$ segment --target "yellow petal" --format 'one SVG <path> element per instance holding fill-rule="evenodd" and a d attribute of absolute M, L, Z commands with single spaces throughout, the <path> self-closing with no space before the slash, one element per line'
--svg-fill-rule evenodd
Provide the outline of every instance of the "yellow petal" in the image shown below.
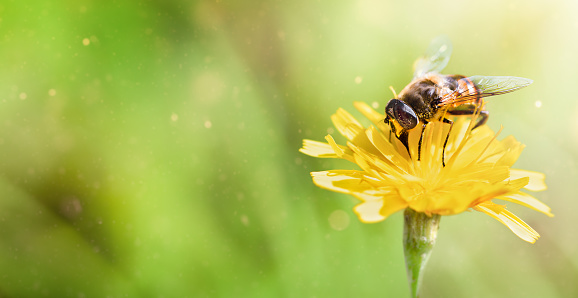
<path fill-rule="evenodd" d="M 375 156 L 365 151 L 361 148 L 356 147 L 352 144 L 349 145 L 355 153 L 353 156 L 355 163 L 363 170 L 372 176 L 380 179 L 380 182 L 387 185 L 401 183 L 402 177 L 403 175 L 398 172 L 395 168 L 393 168 L 388 164 L 382 160 L 375 158 Z"/>
<path fill-rule="evenodd" d="M 374 154 L 378 154 L 379 152 L 367 138 L 365 133 L 365 129 L 353 116 L 343 109 L 339 108 L 336 113 L 331 116 L 331 118 L 337 130 L 344 136 L 352 143 L 357 145 L 365 150 Z"/>
<path fill-rule="evenodd" d="M 374 123 L 383 122 L 385 116 L 377 112 L 372 108 L 364 102 L 361 102 L 357 101 L 353 103 L 356 109 L 362 113 L 363 115 Z"/>
<path fill-rule="evenodd" d="M 354 211 L 358 216 L 361 221 L 367 223 L 373 223 L 381 221 L 387 217 L 380 213 L 381 208 L 383 207 L 384 203 L 383 201 L 367 201 L 359 204 L 354 207 Z"/>
<path fill-rule="evenodd" d="M 319 187 L 342 193 L 350 194 L 364 202 L 353 208 L 363 222 L 376 222 L 384 219 L 391 214 L 406 207 L 407 205 L 392 188 L 376 188 L 371 183 L 372 178 L 365 175 L 361 171 L 339 170 L 334 171 L 314 172 L 311 173 L 314 183 Z"/>
<path fill-rule="evenodd" d="M 399 198 L 400 197 L 396 194 L 382 196 L 379 200 L 366 201 L 354 207 L 354 210 L 362 222 L 370 223 L 375 222 L 381 221 L 385 219 L 392 214 L 407 207 L 407 203 Z"/>
<path fill-rule="evenodd" d="M 473 132 L 468 131 L 468 125 L 465 117 L 460 117 L 454 121 L 454 126 L 453 124 L 452 130 L 449 136 L 447 145 L 446 150 L 446 154 L 450 155 L 454 153 L 454 152 L 461 143 L 464 138 L 467 134 L 478 135 L 484 135 L 479 131 L 485 131 L 486 126 L 482 126 L 478 128 Z M 493 135 L 493 131 L 491 134 Z"/>
<path fill-rule="evenodd" d="M 418 158 L 419 142 L 422 137 L 426 133 L 422 134 L 422 128 L 420 124 L 413 129 L 409 132 L 408 139 L 409 154 L 414 162 L 418 160 Z"/>
<path fill-rule="evenodd" d="M 349 148 L 337 144 L 331 135 L 327 135 L 325 138 L 328 142 L 329 145 L 337 156 L 337 157 L 348 160 L 349 161 L 354 162 L 353 153 Z"/>
<path fill-rule="evenodd" d="M 527 184 L 528 178 L 527 177 L 514 180 L 508 180 L 501 184 L 490 184 L 482 188 L 483 191 L 478 190 L 484 195 L 480 195 L 478 199 L 473 202 L 473 206 L 480 204 L 480 203 L 490 201 L 490 200 L 499 196 L 506 196 L 515 193 L 520 190 L 523 186 Z"/>
<path fill-rule="evenodd" d="M 435 190 L 426 190 L 423 186 L 423 182 L 416 181 L 418 182 L 411 182 L 398 186 L 400 195 L 404 200 L 408 202 L 409 207 L 416 211 L 425 213 L 429 215 L 433 214 L 448 215 L 460 213 L 470 208 L 472 201 L 476 199 L 476 192 L 470 193 L 469 190 L 470 185 L 463 187 L 442 188 Z"/>
<path fill-rule="evenodd" d="M 477 161 L 484 158 L 488 153 L 488 146 L 489 148 L 493 142 L 494 144 L 495 135 L 489 135 L 491 136 L 477 137 L 471 137 L 457 157 L 456 163 L 456 167 L 468 167 L 468 165 L 473 164 Z"/>
<path fill-rule="evenodd" d="M 553 218 L 553 214 L 550 212 L 551 208 L 546 205 L 532 196 L 528 194 L 521 192 L 516 193 L 505 196 L 501 196 L 496 198 L 497 199 L 508 201 L 522 205 L 535 210 L 543 213 Z"/>
<path fill-rule="evenodd" d="M 385 118 L 386 117 L 382 114 L 377 112 L 372 108 L 364 102 L 354 102 L 354 105 L 356 109 L 360 112 L 367 118 L 375 125 L 385 134 L 389 134 L 390 130 L 390 126 L 384 122 Z"/>
<path fill-rule="evenodd" d="M 509 169 L 506 167 L 497 167 L 491 164 L 483 163 L 485 164 L 475 164 L 463 169 L 457 169 L 451 172 L 451 175 L 457 179 L 460 180 L 459 184 L 467 183 L 470 181 L 484 181 L 493 184 L 498 183 L 505 180 L 509 178 Z"/>
<path fill-rule="evenodd" d="M 505 206 L 495 204 L 489 201 L 477 205 L 473 208 L 476 210 L 482 212 L 494 218 L 499 221 L 505 225 L 521 239 L 530 243 L 534 243 L 539 238 L 539 234 L 522 220 L 510 212 L 506 210 Z"/>
<path fill-rule="evenodd" d="M 372 154 L 353 144 L 349 143 L 348 145 L 355 154 L 354 157 L 356 163 L 363 169 L 367 171 L 372 173 L 372 175 L 386 179 L 391 179 L 402 180 L 402 176 L 404 173 L 400 173 L 400 168 L 389 162 Z"/>
<path fill-rule="evenodd" d="M 510 169 L 510 178 L 515 179 L 523 177 L 529 177 L 529 182 L 524 188 L 531 191 L 542 191 L 547 189 L 545 182 L 545 175 L 542 173 L 524 170 L 516 169 Z"/>
<path fill-rule="evenodd" d="M 353 156 L 354 158 L 354 162 L 364 171 L 372 175 L 379 176 L 381 176 L 378 171 L 378 169 L 374 164 L 370 163 L 371 159 L 365 158 L 364 157 L 360 150 L 356 147 L 351 144 L 348 144 L 351 146 L 355 153 Z"/>
<path fill-rule="evenodd" d="M 505 185 L 511 190 L 518 190 L 522 188 L 526 185 L 528 184 L 529 178 L 527 177 L 523 177 L 521 178 L 515 179 L 506 181 Z"/>
<path fill-rule="evenodd" d="M 366 132 L 367 136 L 370 141 L 380 152 L 386 159 L 396 166 L 401 170 L 406 169 L 409 167 L 408 161 L 397 151 L 391 143 L 387 141 L 384 135 L 378 131 L 374 127 L 370 127 Z M 396 138 L 393 135 L 392 138 Z"/>
<path fill-rule="evenodd" d="M 336 113 L 331 116 L 331 119 L 334 125 L 339 132 L 350 141 L 355 140 L 357 136 L 364 132 L 364 128 L 353 116 L 343 109 L 339 108 Z"/>
<path fill-rule="evenodd" d="M 338 158 L 338 153 L 337 155 L 335 151 L 330 144 L 325 143 L 306 139 L 303 142 L 303 147 L 299 151 L 310 156 L 322 158 Z"/>
<path fill-rule="evenodd" d="M 519 157 L 525 146 L 519 142 L 512 136 L 509 136 L 504 139 L 501 142 L 507 150 L 506 152 L 500 159 L 497 163 L 498 165 L 511 166 L 516 162 Z"/>
<path fill-rule="evenodd" d="M 338 192 L 348 194 L 359 193 L 374 189 L 372 185 L 365 181 L 372 178 L 367 176 L 360 171 L 350 170 L 331 170 L 333 171 L 311 172 L 313 182 L 319 187 Z"/>

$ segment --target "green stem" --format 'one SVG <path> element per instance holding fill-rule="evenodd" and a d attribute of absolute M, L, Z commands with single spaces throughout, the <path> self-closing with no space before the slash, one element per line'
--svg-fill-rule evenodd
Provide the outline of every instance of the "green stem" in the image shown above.
<path fill-rule="evenodd" d="M 424 269 L 428 260 L 436 240 L 438 228 L 439 228 L 440 215 L 433 214 L 432 216 L 417 212 L 407 207 L 404 213 L 404 228 L 403 241 L 408 280 L 410 285 L 411 297 L 416 298 L 418 295 Z"/>

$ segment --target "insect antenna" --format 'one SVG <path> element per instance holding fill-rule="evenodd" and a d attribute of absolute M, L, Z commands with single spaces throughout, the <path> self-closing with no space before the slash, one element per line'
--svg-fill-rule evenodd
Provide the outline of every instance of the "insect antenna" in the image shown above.
<path fill-rule="evenodd" d="M 389 86 L 389 88 L 392 92 L 394 96 L 394 98 L 398 98 L 397 94 L 393 86 Z"/>

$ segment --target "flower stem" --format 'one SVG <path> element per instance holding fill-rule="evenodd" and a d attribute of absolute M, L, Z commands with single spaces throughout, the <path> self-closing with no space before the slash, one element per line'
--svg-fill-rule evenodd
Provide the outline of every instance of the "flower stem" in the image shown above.
<path fill-rule="evenodd" d="M 418 297 L 419 289 L 424 269 L 428 260 L 436 240 L 439 223 L 441 216 L 436 214 L 429 216 L 424 213 L 420 213 L 415 211 L 410 208 L 406 208 L 404 214 L 404 227 L 403 240 L 407 274 L 410 287 L 411 297 L 415 298 Z"/>

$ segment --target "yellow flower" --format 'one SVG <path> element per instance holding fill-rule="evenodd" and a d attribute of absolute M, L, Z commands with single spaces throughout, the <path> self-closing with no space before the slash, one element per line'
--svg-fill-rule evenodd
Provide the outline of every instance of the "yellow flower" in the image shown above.
<path fill-rule="evenodd" d="M 389 126 L 383 122 L 384 116 L 362 102 L 355 102 L 355 107 L 375 124 L 365 129 L 352 115 L 340 108 L 331 118 L 336 128 L 348 141 L 346 146 L 338 145 L 330 135 L 326 136 L 327 143 L 310 140 L 304 140 L 301 152 L 314 157 L 346 159 L 358 165 L 362 170 L 334 170 L 311 173 L 314 183 L 321 188 L 352 195 L 362 202 L 353 208 L 362 222 L 377 222 L 383 220 L 393 213 L 406 208 L 427 214 L 451 215 L 463 212 L 471 208 L 491 216 L 505 225 L 520 238 L 533 244 L 540 235 L 522 220 L 507 210 L 506 206 L 494 203 L 493 199 L 519 204 L 551 216 L 550 208 L 532 196 L 519 190 L 541 191 L 546 189 L 544 174 L 535 172 L 510 168 L 518 158 L 524 146 L 511 136 L 500 141 L 496 140 L 497 134 L 485 125 L 472 130 L 471 120 L 460 116 L 455 121 L 445 149 L 445 168 L 442 164 L 443 145 L 450 126 L 438 121 L 427 124 L 422 140 L 420 157 L 418 161 L 419 142 L 423 132 L 417 127 L 410 132 L 408 140 L 409 151 L 390 131 Z"/>

